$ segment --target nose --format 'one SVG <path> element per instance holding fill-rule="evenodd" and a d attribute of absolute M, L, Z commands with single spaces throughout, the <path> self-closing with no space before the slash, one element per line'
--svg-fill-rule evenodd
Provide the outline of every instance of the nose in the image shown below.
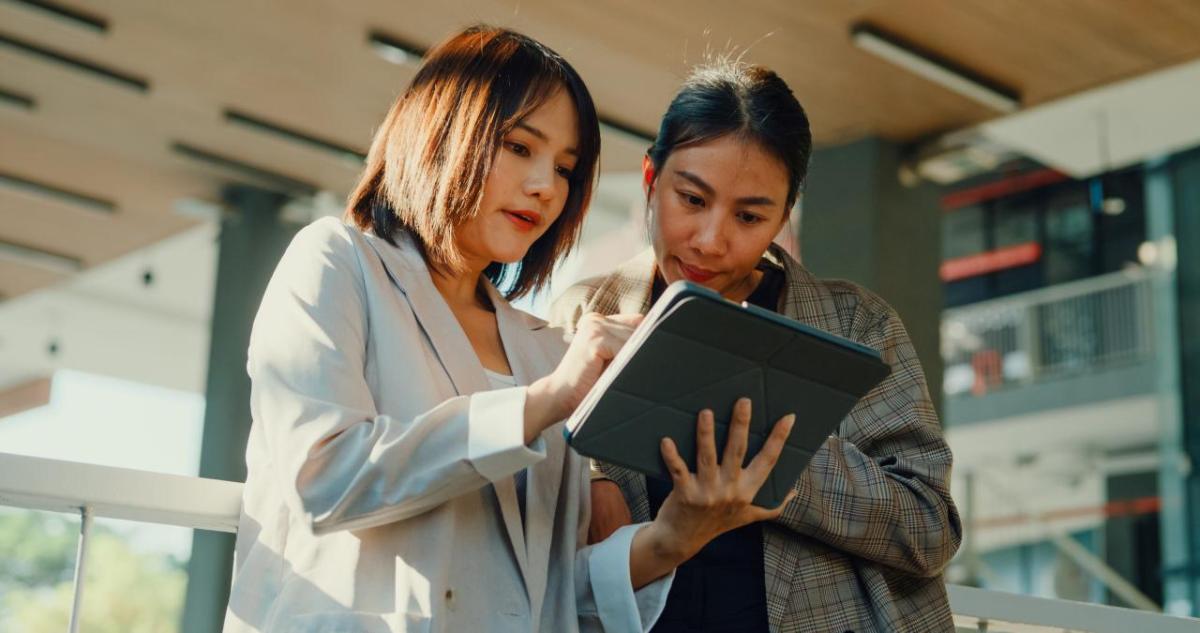
<path fill-rule="evenodd" d="M 707 213 L 701 214 L 698 226 L 692 237 L 692 247 L 699 253 L 706 256 L 718 257 L 724 255 L 728 245 L 725 226 L 722 216 L 713 209 Z"/>
<path fill-rule="evenodd" d="M 552 198 L 554 191 L 555 166 L 552 161 L 531 161 L 531 165 L 523 184 L 524 193 L 529 196 L 544 201 L 548 201 Z"/>

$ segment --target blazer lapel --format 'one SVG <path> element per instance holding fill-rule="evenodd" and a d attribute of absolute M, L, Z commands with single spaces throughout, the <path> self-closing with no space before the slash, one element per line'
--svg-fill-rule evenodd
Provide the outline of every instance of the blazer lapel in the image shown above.
<path fill-rule="evenodd" d="M 785 284 L 784 295 L 780 310 L 782 315 L 837 335 L 845 335 L 833 297 L 825 286 L 821 283 L 799 262 L 786 253 L 782 247 L 772 243 L 765 255 L 785 270 Z"/>
<path fill-rule="evenodd" d="M 562 425 L 560 421 L 544 431 L 542 437 L 546 445 L 547 457 L 529 468 L 527 483 L 525 539 L 527 546 L 527 585 L 531 599 L 532 612 L 536 621 L 540 613 L 548 579 L 550 548 L 562 477 L 562 465 L 565 458 L 566 445 L 561 439 Z M 559 360 L 533 332 L 545 327 L 545 323 L 513 308 L 489 284 L 488 289 L 495 307 L 501 338 L 517 384 L 528 385 L 552 371 Z"/>
<path fill-rule="evenodd" d="M 399 247 L 394 247 L 378 237 L 367 234 L 369 243 L 379 256 L 393 282 L 406 297 L 422 329 L 429 339 L 434 353 L 450 379 L 457 395 L 466 395 L 490 389 L 490 385 L 470 342 L 457 319 L 432 281 L 429 270 L 414 244 L 406 234 L 399 232 L 396 237 Z"/>
<path fill-rule="evenodd" d="M 504 524 L 510 540 L 513 552 L 525 582 L 531 601 L 540 594 L 534 591 L 533 580 L 518 502 L 515 481 L 512 477 L 506 477 L 492 483 L 498 499 Z"/>
<path fill-rule="evenodd" d="M 398 248 L 379 238 L 367 233 L 368 242 L 379 256 L 393 282 L 401 293 L 405 295 L 419 325 L 429 339 L 432 349 L 450 380 L 457 395 L 467 395 L 492 388 L 470 342 L 457 319 L 433 283 L 427 266 L 409 237 L 401 232 L 397 234 Z M 492 483 L 516 560 L 528 587 L 530 578 L 526 547 L 514 480 L 510 476 Z M 498 312 L 502 337 L 505 325 Z M 502 298 L 495 304 L 507 306 Z"/>

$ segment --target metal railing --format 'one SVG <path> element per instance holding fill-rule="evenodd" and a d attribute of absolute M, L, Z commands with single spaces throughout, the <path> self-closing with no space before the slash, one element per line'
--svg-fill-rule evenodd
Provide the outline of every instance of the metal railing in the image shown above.
<path fill-rule="evenodd" d="M 0 453 L 0 505 L 20 508 L 79 514 L 81 519 L 74 577 L 74 592 L 68 632 L 79 633 L 90 539 L 94 518 L 103 517 L 236 533 L 240 513 L 242 484 L 231 482 Z"/>
<path fill-rule="evenodd" d="M 78 617 L 83 596 L 88 537 L 94 517 L 106 517 L 236 533 L 240 508 L 242 484 L 223 481 L 0 453 L 0 506 L 76 513 L 82 517 L 78 556 L 76 562 L 74 607 L 70 627 L 72 633 L 79 631 Z M 1128 633 L 1132 631 L 1154 631 L 1158 633 L 1194 633 L 1200 629 L 1200 620 L 1116 607 L 1042 598 L 956 585 L 947 585 L 956 625 L 982 631 L 1005 631 L 1007 625 L 1020 626 L 1019 631 L 1072 631 L 1098 633 Z"/>
<path fill-rule="evenodd" d="M 943 311 L 941 330 L 942 354 L 945 365 L 944 393 L 949 396 L 968 394 L 983 395 L 997 389 L 1138 362 L 1149 358 L 1153 351 L 1153 320 L 1151 316 L 1151 272 L 1136 268 L 977 303 Z"/>

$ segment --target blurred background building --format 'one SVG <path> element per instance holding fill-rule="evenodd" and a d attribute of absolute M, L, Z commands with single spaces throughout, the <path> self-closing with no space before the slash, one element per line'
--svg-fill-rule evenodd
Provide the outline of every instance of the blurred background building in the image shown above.
<path fill-rule="evenodd" d="M 956 459 L 954 490 L 968 536 L 947 581 L 1009 592 L 1196 616 L 1200 610 L 1200 372 L 1200 3 L 1184 0 L 935 1 L 693 2 L 454 0 L 435 2 L 280 0 L 190 3 L 78 0 L 1 0 L 0 5 L 0 468 L 9 454 L 240 481 L 249 420 L 245 352 L 251 317 L 274 263 L 296 230 L 319 215 L 339 215 L 376 125 L 415 71 L 423 51 L 457 28 L 478 21 L 513 27 L 546 42 L 570 60 L 588 82 L 604 121 L 601 181 L 578 252 L 559 270 L 552 289 L 524 304 L 536 313 L 573 280 L 610 269 L 645 247 L 638 168 L 663 110 L 689 68 L 715 55 L 733 54 L 777 70 L 809 111 L 817 145 L 809 181 L 784 243 L 820 276 L 850 278 L 878 292 L 901 312 L 919 350 Z M 231 534 L 101 518 L 94 526 L 82 627 L 90 631 L 217 631 L 230 574 Z M 0 631 L 62 631 L 69 617 L 79 515 L 0 506 Z"/>

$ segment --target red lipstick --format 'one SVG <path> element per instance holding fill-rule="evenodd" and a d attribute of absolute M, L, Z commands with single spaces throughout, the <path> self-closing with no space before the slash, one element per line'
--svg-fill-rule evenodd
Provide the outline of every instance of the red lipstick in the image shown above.
<path fill-rule="evenodd" d="M 712 279 L 719 273 L 698 267 L 690 266 L 676 257 L 677 264 L 680 271 L 686 279 L 693 282 L 702 284 Z"/>
<path fill-rule="evenodd" d="M 542 219 L 541 214 L 535 211 L 522 209 L 516 210 L 504 210 L 503 212 L 510 222 L 519 230 L 523 232 L 527 232 L 532 230 L 540 224 Z"/>

